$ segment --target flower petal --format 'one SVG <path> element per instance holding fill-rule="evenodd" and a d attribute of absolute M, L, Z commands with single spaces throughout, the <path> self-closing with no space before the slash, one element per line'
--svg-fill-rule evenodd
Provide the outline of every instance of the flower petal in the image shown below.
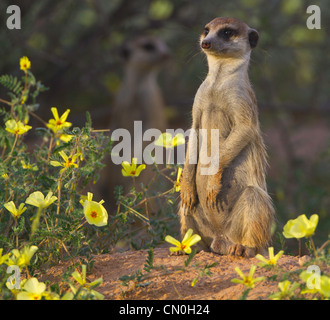
<path fill-rule="evenodd" d="M 173 145 L 176 146 L 178 146 L 184 144 L 185 144 L 185 138 L 183 134 L 182 133 L 178 133 L 175 137 L 174 135 L 173 141 Z"/>
<path fill-rule="evenodd" d="M 26 199 L 25 203 L 38 207 L 40 206 L 40 204 L 44 202 L 44 196 L 40 191 L 36 191 L 29 195 L 30 196 Z"/>
<path fill-rule="evenodd" d="M 64 151 L 60 151 L 59 153 L 61 157 L 62 157 L 65 162 L 68 162 L 68 157 L 65 153 Z"/>
<path fill-rule="evenodd" d="M 52 107 L 51 110 L 51 111 L 53 114 L 55 120 L 59 120 L 59 118 L 58 111 L 56 107 Z"/>
<path fill-rule="evenodd" d="M 131 166 L 127 161 L 123 161 L 121 164 L 123 168 L 123 169 L 127 175 L 128 174 L 131 172 Z"/>
<path fill-rule="evenodd" d="M 191 229 L 188 229 L 182 241 L 182 243 L 184 243 L 192 236 L 193 232 L 194 231 L 190 228 Z"/>
<path fill-rule="evenodd" d="M 269 260 L 268 260 L 260 254 L 258 254 L 254 257 L 261 261 L 268 264 L 269 262 Z"/>
<path fill-rule="evenodd" d="M 201 237 L 198 235 L 196 234 L 194 235 L 187 240 L 185 244 L 184 242 L 185 245 L 189 247 L 195 244 L 201 240 Z"/>
<path fill-rule="evenodd" d="M 274 260 L 277 262 L 278 259 L 283 255 L 284 251 L 282 250 L 280 251 L 275 255 Z"/>
<path fill-rule="evenodd" d="M 145 169 L 146 167 L 146 165 L 145 164 L 141 164 L 141 166 L 140 164 L 136 170 L 136 172 L 135 176 L 138 177 L 140 175 L 141 171 Z"/>
<path fill-rule="evenodd" d="M 253 276 L 257 267 L 254 265 L 252 265 L 250 269 L 248 277 L 251 279 Z"/>
<path fill-rule="evenodd" d="M 186 247 L 185 249 L 184 247 L 184 252 L 188 254 L 190 254 L 192 250 L 191 249 L 190 247 Z"/>
<path fill-rule="evenodd" d="M 243 273 L 240 269 L 239 267 L 235 267 L 234 271 L 235 270 L 242 278 L 246 278 L 245 277 Z"/>
<path fill-rule="evenodd" d="M 165 238 L 165 241 L 174 245 L 181 248 L 181 243 L 177 240 L 171 236 L 169 235 L 168 234 Z"/>
<path fill-rule="evenodd" d="M 70 109 L 67 109 L 62 115 L 60 118 L 61 122 L 65 122 L 70 112 Z"/>
<path fill-rule="evenodd" d="M 15 215 L 15 214 L 17 211 L 16 206 L 13 201 L 11 201 L 5 204 L 4 205 L 4 206 L 8 211 L 14 215 Z"/>

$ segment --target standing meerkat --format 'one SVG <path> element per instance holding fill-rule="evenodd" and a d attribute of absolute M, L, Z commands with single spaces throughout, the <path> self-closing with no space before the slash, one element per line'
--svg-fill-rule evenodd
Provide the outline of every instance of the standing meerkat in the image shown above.
<path fill-rule="evenodd" d="M 271 238 L 271 227 L 274 216 L 272 201 L 268 194 L 265 179 L 267 156 L 259 125 L 256 97 L 249 81 L 248 71 L 251 49 L 255 48 L 259 37 L 258 32 L 237 19 L 220 17 L 213 20 L 206 25 L 200 39 L 200 45 L 208 60 L 209 71 L 206 78 L 197 91 L 194 101 L 192 113 L 192 128 L 189 140 L 181 187 L 181 202 L 179 211 L 182 235 L 190 228 L 201 235 L 200 246 L 205 250 L 210 250 L 216 253 L 250 257 L 264 250 Z M 205 174 L 205 158 L 211 153 L 209 168 L 213 174 Z M 219 151 L 212 157 L 211 142 L 216 144 Z M 191 156 L 197 155 L 197 162 L 189 161 Z M 207 133 L 207 137 L 201 138 L 202 129 Z"/>

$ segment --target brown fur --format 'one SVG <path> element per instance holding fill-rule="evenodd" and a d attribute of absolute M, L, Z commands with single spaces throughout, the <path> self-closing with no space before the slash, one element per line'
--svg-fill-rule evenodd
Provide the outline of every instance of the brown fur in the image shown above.
<path fill-rule="evenodd" d="M 268 194 L 265 179 L 267 163 L 265 146 L 260 132 L 256 99 L 248 77 L 248 67 L 251 49 L 256 46 L 258 39 L 258 33 L 239 20 L 232 18 L 216 18 L 205 26 L 205 30 L 201 36 L 201 45 L 208 59 L 209 73 L 197 92 L 194 100 L 192 128 L 197 132 L 201 129 L 206 129 L 208 134 L 207 145 L 207 153 L 211 155 L 210 129 L 219 129 L 219 152 L 216 161 L 219 165 L 217 173 L 213 175 L 201 175 L 201 169 L 205 167 L 200 160 L 206 155 L 199 153 L 198 145 L 199 141 L 198 136 L 190 136 L 183 176 L 181 190 L 181 201 L 179 213 L 181 220 L 181 231 L 183 235 L 189 227 L 202 236 L 201 248 L 221 254 L 230 254 L 246 256 L 252 256 L 261 251 L 269 244 L 271 237 L 271 229 L 274 213 L 271 199 Z M 198 165 L 189 162 L 189 150 L 198 153 Z"/>

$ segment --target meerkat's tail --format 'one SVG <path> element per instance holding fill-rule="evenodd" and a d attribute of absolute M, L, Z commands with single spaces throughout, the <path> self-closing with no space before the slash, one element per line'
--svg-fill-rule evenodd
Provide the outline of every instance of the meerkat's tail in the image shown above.
<path fill-rule="evenodd" d="M 271 228 L 274 218 L 274 214 L 275 214 L 271 198 L 266 191 L 256 186 L 247 186 L 244 190 L 235 205 L 231 213 L 229 221 L 229 231 L 227 235 L 234 243 L 237 243 L 247 247 L 254 248 L 259 252 L 265 248 L 270 243 L 271 237 Z"/>

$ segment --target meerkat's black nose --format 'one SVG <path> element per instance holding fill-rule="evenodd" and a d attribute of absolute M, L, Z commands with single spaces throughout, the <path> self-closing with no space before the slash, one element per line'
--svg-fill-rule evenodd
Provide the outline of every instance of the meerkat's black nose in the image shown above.
<path fill-rule="evenodd" d="M 201 46 L 203 49 L 209 49 L 211 46 L 211 42 L 207 40 L 203 40 Z"/>

